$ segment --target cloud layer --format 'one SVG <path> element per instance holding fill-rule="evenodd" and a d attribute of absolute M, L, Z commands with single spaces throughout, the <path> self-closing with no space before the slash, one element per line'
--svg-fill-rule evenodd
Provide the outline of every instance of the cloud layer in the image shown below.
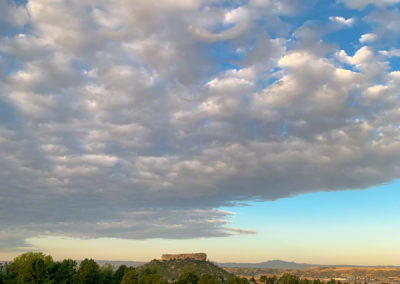
<path fill-rule="evenodd" d="M 396 9 L 385 10 L 396 1 L 387 1 L 361 20 L 371 25 L 372 32 L 357 37 L 362 44 L 351 53 L 322 40 L 325 34 L 354 27 L 358 21 L 338 15 L 327 16 L 326 22 L 306 22 L 297 28 L 281 19 L 309 11 L 317 1 L 250 1 L 226 5 L 214 0 L 157 1 L 29 0 L 24 6 L 0 0 L 0 11 L 6 11 L 1 23 L 0 54 L 0 250 L 23 246 L 23 239 L 32 236 L 50 234 L 84 237 L 155 238 L 186 238 L 220 236 L 255 232 L 250 230 L 229 227 L 229 212 L 219 211 L 219 207 L 248 200 L 270 200 L 309 192 L 363 188 L 400 178 L 400 106 L 399 101 L 400 73 L 392 68 L 389 60 L 396 54 L 378 44 L 386 35 L 383 30 L 392 29 L 391 36 L 399 36 L 395 23 L 399 13 Z M 372 1 L 342 1 L 350 8 L 361 9 Z"/>

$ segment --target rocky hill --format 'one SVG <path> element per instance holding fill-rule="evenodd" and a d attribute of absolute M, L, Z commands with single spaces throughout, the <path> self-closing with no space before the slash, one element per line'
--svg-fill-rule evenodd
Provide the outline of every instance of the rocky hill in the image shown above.
<path fill-rule="evenodd" d="M 153 266 L 157 266 L 160 268 L 160 272 L 163 277 L 164 278 L 169 280 L 173 279 L 177 279 L 186 266 L 191 266 L 195 272 L 199 277 L 203 274 L 217 275 L 222 277 L 227 278 L 233 274 L 228 272 L 211 262 L 203 260 L 199 260 L 187 258 L 188 259 L 182 259 L 160 260 L 154 260 L 137 268 L 140 270 L 149 267 Z"/>

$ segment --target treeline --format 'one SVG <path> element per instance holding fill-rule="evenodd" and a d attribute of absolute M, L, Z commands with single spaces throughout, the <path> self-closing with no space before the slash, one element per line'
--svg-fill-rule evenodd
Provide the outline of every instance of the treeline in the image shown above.
<path fill-rule="evenodd" d="M 204 273 L 200 275 L 195 266 L 185 266 L 177 278 L 178 279 L 164 279 L 160 271 L 160 267 L 156 265 L 149 265 L 138 268 L 130 267 L 123 265 L 116 268 L 109 264 L 105 264 L 101 266 L 92 259 L 86 259 L 79 263 L 70 259 L 66 259 L 62 261 L 54 261 L 51 256 L 40 253 L 31 253 L 23 254 L 17 257 L 11 262 L 0 264 L 0 284 L 68 284 L 165 284 L 169 283 L 174 284 L 241 284 L 350 284 L 345 282 L 331 280 L 327 282 L 323 282 L 319 280 L 312 280 L 302 279 L 295 275 L 285 273 L 281 277 L 271 276 L 263 276 L 257 281 L 253 278 L 249 279 L 233 276 L 233 275 L 226 278 L 222 276 L 212 275 Z M 354 281 L 352 284 L 361 284 Z"/>
<path fill-rule="evenodd" d="M 85 259 L 79 264 L 75 261 L 70 259 L 66 259 L 62 261 L 54 261 L 51 256 L 40 253 L 25 253 L 15 258 L 12 262 L 0 264 L 0 284 L 20 284 L 24 283 L 37 284 L 119 284 L 165 284 L 169 283 L 178 284 L 220 284 L 224 282 L 228 284 L 249 284 L 246 278 L 230 277 L 228 280 L 218 276 L 206 274 L 198 275 L 194 267 L 190 266 L 185 267 L 177 279 L 168 281 L 162 277 L 159 267 L 155 265 L 137 269 L 123 265 L 116 268 L 109 264 L 105 264 L 101 266 L 92 259 Z"/>

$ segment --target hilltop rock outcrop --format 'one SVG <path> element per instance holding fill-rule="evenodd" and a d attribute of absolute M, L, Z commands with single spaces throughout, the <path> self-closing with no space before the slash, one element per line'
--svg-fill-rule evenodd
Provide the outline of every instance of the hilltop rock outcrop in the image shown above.
<path fill-rule="evenodd" d="M 207 255 L 204 253 L 192 253 L 188 254 L 163 254 L 161 258 L 161 260 L 166 260 L 164 261 L 173 260 L 177 260 L 190 259 L 202 261 L 206 261 L 207 259 Z"/>

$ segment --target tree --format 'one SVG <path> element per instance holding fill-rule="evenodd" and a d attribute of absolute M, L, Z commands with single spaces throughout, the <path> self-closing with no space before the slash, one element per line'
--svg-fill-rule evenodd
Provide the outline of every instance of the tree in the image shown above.
<path fill-rule="evenodd" d="M 4 277 L 6 269 L 5 265 L 2 263 L 0 263 L 0 284 L 4 284 Z"/>
<path fill-rule="evenodd" d="M 299 284 L 300 280 L 297 276 L 286 273 L 281 276 L 281 277 L 278 281 L 279 284 Z"/>
<path fill-rule="evenodd" d="M 120 265 L 113 275 L 113 279 L 112 283 L 115 284 L 120 284 L 127 268 L 129 268 L 125 265 Z"/>
<path fill-rule="evenodd" d="M 114 269 L 112 265 L 107 263 L 108 264 L 104 264 L 101 268 L 102 277 L 103 283 L 107 284 L 111 284 L 113 280 Z"/>
<path fill-rule="evenodd" d="M 231 278 L 230 276 L 226 282 L 226 284 L 247 284 L 250 282 L 245 278 L 236 277 L 232 276 Z"/>
<path fill-rule="evenodd" d="M 183 270 L 178 279 L 178 282 L 181 284 L 197 284 L 199 280 L 199 277 L 196 275 L 195 270 L 192 266 L 185 266 Z"/>
<path fill-rule="evenodd" d="M 16 283 L 18 275 L 18 271 L 15 271 L 15 268 L 12 272 L 10 269 L 10 264 L 12 263 L 7 262 L 3 264 L 2 265 L 2 280 L 4 284 L 12 284 Z"/>
<path fill-rule="evenodd" d="M 138 277 L 139 275 L 137 271 L 132 267 L 126 269 L 123 277 L 120 283 L 123 284 L 137 284 L 138 282 Z"/>
<path fill-rule="evenodd" d="M 163 279 L 160 273 L 160 268 L 157 266 L 153 266 L 155 265 L 147 267 L 139 274 L 138 284 L 162 284 L 167 283 L 167 281 Z"/>
<path fill-rule="evenodd" d="M 299 284 L 312 284 L 313 283 L 312 280 L 304 279 L 300 279 L 300 280 Z"/>
<path fill-rule="evenodd" d="M 97 284 L 102 283 L 102 277 L 99 265 L 92 259 L 86 259 L 81 262 L 81 263 L 79 267 L 78 274 L 78 280 L 80 284 Z"/>
<path fill-rule="evenodd" d="M 71 259 L 66 259 L 61 262 L 58 262 L 54 273 L 54 278 L 53 278 L 55 283 L 66 284 L 73 284 L 77 283 L 77 262 Z"/>
<path fill-rule="evenodd" d="M 18 279 L 17 283 L 35 283 L 39 284 L 44 283 L 46 279 L 47 274 L 46 276 L 45 264 L 43 260 L 44 259 L 36 258 L 30 261 L 27 265 L 23 267 L 23 269 L 19 272 Z"/>
<path fill-rule="evenodd" d="M 15 258 L 7 267 L 7 279 L 6 283 L 38 283 L 38 284 L 47 282 L 49 278 L 49 273 L 48 275 L 49 268 L 53 266 L 54 262 L 51 256 L 47 256 L 42 253 L 37 253 L 29 252 L 21 255 Z"/>
<path fill-rule="evenodd" d="M 267 277 L 267 279 L 265 281 L 266 284 L 273 284 L 277 283 L 278 280 L 276 276 L 274 275 L 271 277 Z"/>
<path fill-rule="evenodd" d="M 198 284 L 220 284 L 222 283 L 222 279 L 217 276 L 213 275 L 206 274 L 202 274 L 198 282 Z"/>

